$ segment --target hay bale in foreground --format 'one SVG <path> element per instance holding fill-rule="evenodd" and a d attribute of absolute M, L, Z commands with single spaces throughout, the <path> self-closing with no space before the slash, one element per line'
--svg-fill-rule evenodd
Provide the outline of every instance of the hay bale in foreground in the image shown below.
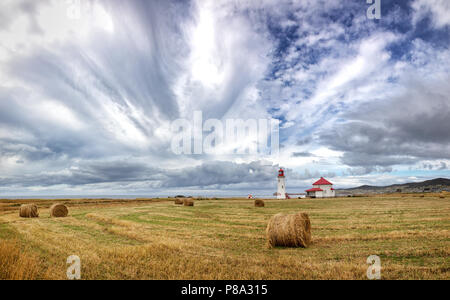
<path fill-rule="evenodd" d="M 255 208 L 256 207 L 264 207 L 265 205 L 264 201 L 262 200 L 261 200 L 258 199 L 254 201 Z"/>
<path fill-rule="evenodd" d="M 442 199 L 445 198 L 445 195 L 441 194 L 442 195 L 438 195 L 440 196 L 438 197 Z"/>
<path fill-rule="evenodd" d="M 23 218 L 38 218 L 39 216 L 38 209 L 37 205 L 33 204 L 22 204 L 19 211 L 19 216 Z"/>
<path fill-rule="evenodd" d="M 266 229 L 266 233 L 268 240 L 268 246 L 271 247 L 279 246 L 288 247 L 301 247 L 305 248 L 309 246 L 311 242 L 311 225 L 309 217 L 306 213 L 288 214 L 278 214 L 271 218 Z"/>
<path fill-rule="evenodd" d="M 194 202 L 193 199 L 184 199 L 183 202 L 184 206 L 194 206 Z"/>
<path fill-rule="evenodd" d="M 183 200 L 178 198 L 177 199 L 176 198 L 174 202 L 175 204 L 176 205 L 182 205 L 183 204 Z"/>
<path fill-rule="evenodd" d="M 65 205 L 61 204 L 53 204 L 50 208 L 50 213 L 51 217 L 61 218 L 63 217 L 67 217 L 69 212 L 67 207 Z"/>

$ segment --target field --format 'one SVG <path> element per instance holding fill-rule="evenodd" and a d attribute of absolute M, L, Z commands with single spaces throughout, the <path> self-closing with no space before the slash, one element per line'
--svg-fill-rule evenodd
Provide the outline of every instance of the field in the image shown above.
<path fill-rule="evenodd" d="M 55 219 L 49 217 L 48 207 L 56 200 L 13 201 L 0 199 L 0 279 L 66 279 L 67 257 L 74 254 L 81 257 L 83 279 L 366 279 L 367 259 L 371 254 L 381 257 L 382 279 L 450 279 L 450 198 L 440 198 L 436 195 L 398 195 L 324 199 L 266 200 L 266 208 L 255 208 L 251 200 L 238 199 L 220 200 L 197 200 L 194 207 L 175 206 L 172 200 L 165 199 L 115 200 L 63 200 L 70 209 L 69 218 Z M 265 228 L 270 217 L 279 212 L 293 213 L 299 211 L 308 213 L 312 223 L 313 244 L 307 249 L 278 248 L 268 249 L 265 235 Z M 40 209 L 40 219 L 22 219 L 18 217 L 18 205 L 30 202 L 37 203 Z"/>

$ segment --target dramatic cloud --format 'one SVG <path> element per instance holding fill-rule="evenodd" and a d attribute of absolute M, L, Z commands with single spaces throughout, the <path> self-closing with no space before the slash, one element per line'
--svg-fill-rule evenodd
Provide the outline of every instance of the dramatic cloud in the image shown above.
<path fill-rule="evenodd" d="M 330 145 L 333 149 L 345 152 L 342 158 L 343 163 L 350 166 L 387 166 L 409 164 L 422 160 L 435 159 L 450 159 L 450 106 L 450 87 L 445 83 L 450 81 L 450 73 L 440 73 L 438 78 L 434 78 L 432 72 L 438 72 L 438 66 L 433 66 L 428 75 L 422 70 L 418 72 L 417 77 L 413 74 L 409 81 L 400 83 L 405 89 L 398 94 L 382 102 L 373 102 L 356 107 L 353 111 L 346 114 L 346 121 L 335 126 L 333 130 L 323 133 L 322 138 L 324 143 Z M 437 61 L 436 64 L 443 64 L 445 60 L 450 58 L 447 54 L 442 61 Z M 425 77 L 420 76 L 423 71 Z"/>
<path fill-rule="evenodd" d="M 445 0 L 415 0 L 412 4 L 414 11 L 414 15 L 413 19 L 416 24 L 429 14 L 433 15 L 431 17 L 432 23 L 435 27 L 440 28 L 450 25 L 450 3 Z"/>
<path fill-rule="evenodd" d="M 416 180 L 448 176 L 450 160 L 450 67 L 449 3 L 441 0 L 382 1 L 382 20 L 370 20 L 366 18 L 367 1 L 218 0 L 167 1 L 159 0 L 81 0 L 80 4 L 58 0 L 5 0 L 0 3 L 0 193 L 84 193 L 167 194 L 185 190 L 215 194 L 233 190 L 240 194 L 258 190 L 270 195 L 275 189 L 274 177 L 279 166 L 287 168 L 289 187 L 300 191 L 318 176 L 326 176 L 342 187 L 363 184 L 381 184 L 399 180 Z M 256 142 L 249 137 L 226 143 L 216 154 L 176 155 L 171 148 L 171 142 L 176 133 L 170 129 L 176 119 L 192 121 L 195 111 L 201 111 L 204 119 L 280 120 L 280 152 L 273 155 L 224 155 L 226 151 L 252 146 Z M 270 132 L 260 132 L 261 138 L 270 138 Z"/>

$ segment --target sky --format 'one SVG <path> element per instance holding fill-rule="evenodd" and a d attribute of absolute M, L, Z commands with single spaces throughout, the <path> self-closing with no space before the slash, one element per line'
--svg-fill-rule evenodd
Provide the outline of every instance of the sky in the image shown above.
<path fill-rule="evenodd" d="M 195 1 L 139 0 L 2 0 L 0 4 L 0 195 L 152 195 L 167 196 L 177 194 L 202 195 L 271 195 L 276 189 L 277 169 L 286 168 L 288 193 L 302 192 L 322 175 L 332 182 L 337 189 L 365 185 L 387 185 L 450 176 L 450 0 L 381 0 L 381 19 L 368 19 L 366 0 L 332 1 L 322 0 L 199 0 Z M 214 153 L 176 153 L 172 148 L 177 136 L 176 120 L 192 121 L 196 112 L 201 112 L 203 120 L 264 120 L 279 122 L 279 151 L 268 153 L 239 153 L 235 150 L 255 144 L 255 135 L 224 141 Z M 259 134 L 271 141 L 276 139 L 274 133 L 261 130 Z"/>

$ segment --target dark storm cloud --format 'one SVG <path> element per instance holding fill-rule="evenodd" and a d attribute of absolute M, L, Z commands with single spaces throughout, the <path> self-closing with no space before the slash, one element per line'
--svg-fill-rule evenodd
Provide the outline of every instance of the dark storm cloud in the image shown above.
<path fill-rule="evenodd" d="M 307 137 L 305 138 L 304 138 L 300 140 L 295 144 L 298 146 L 303 146 L 309 144 L 313 141 L 311 137 Z"/>
<path fill-rule="evenodd" d="M 41 172 L 40 174 L 26 175 L 19 177 L 0 178 L 0 184 L 6 186 L 20 186 L 27 187 L 38 186 L 45 187 L 62 184 L 72 186 L 104 183 L 133 182 L 150 181 L 157 179 L 158 170 L 137 162 L 120 161 L 99 162 L 99 161 L 89 163 L 85 161 L 78 166 L 55 172 Z"/>
<path fill-rule="evenodd" d="M 354 167 L 344 171 L 344 175 L 359 176 L 370 174 L 374 172 L 381 173 L 389 173 L 393 171 L 393 168 L 391 167 Z"/>
<path fill-rule="evenodd" d="M 268 187 L 272 186 L 279 167 L 275 165 L 267 165 L 258 161 L 240 164 L 231 162 L 219 161 L 205 162 L 198 166 L 173 169 L 156 168 L 140 161 L 120 160 L 112 161 L 98 161 L 90 162 L 84 161 L 67 169 L 51 172 L 47 171 L 36 174 L 26 174 L 19 176 L 0 177 L 0 186 L 7 187 L 48 187 L 57 185 L 78 186 L 83 186 L 107 183 L 123 186 L 137 184 L 141 187 L 148 188 L 190 188 L 194 187 L 207 188 L 215 188 L 219 187 L 226 188 L 233 185 L 250 185 Z M 285 169 L 291 182 L 308 181 L 325 176 L 330 179 L 337 175 L 332 172 L 325 173 L 311 172 L 307 169 L 302 173 L 297 173 L 289 168 Z"/>
<path fill-rule="evenodd" d="M 361 149 L 357 151 L 368 151 L 368 153 L 364 153 L 355 151 L 345 152 L 341 160 L 343 164 L 350 166 L 364 166 L 373 169 L 374 166 L 380 166 L 385 167 L 395 165 L 412 164 L 416 162 L 416 158 L 406 156 L 402 154 L 389 155 L 388 153 L 384 154 L 375 154 L 371 153 L 373 149 L 369 147 L 366 149 Z M 397 152 L 397 149 L 393 149 L 391 150 Z"/>
<path fill-rule="evenodd" d="M 432 159 L 450 159 L 450 101 L 449 97 L 450 91 L 448 84 L 450 77 L 445 80 L 428 84 L 416 81 L 409 82 L 405 85 L 408 89 L 405 93 L 382 103 L 375 102 L 360 106 L 355 110 L 346 114 L 347 121 L 343 124 L 337 125 L 332 131 L 321 134 L 321 141 L 325 144 L 330 145 L 334 150 L 343 151 L 342 163 L 349 166 L 375 167 L 377 166 L 386 167 L 394 165 L 411 164 L 421 160 Z"/>
<path fill-rule="evenodd" d="M 316 179 L 321 177 L 332 178 L 336 177 L 336 173 L 334 172 L 328 172 L 310 171 L 309 169 L 305 169 L 303 172 L 297 173 L 289 172 L 289 168 L 286 173 L 288 174 L 290 180 L 305 181 L 309 181 L 312 179 Z M 311 182 L 306 183 L 309 185 L 310 183 Z"/>
<path fill-rule="evenodd" d="M 141 162 L 133 162 L 122 160 L 116 161 L 94 162 L 90 163 L 84 162 L 77 166 L 63 171 L 55 172 L 43 172 L 38 175 L 27 175 L 18 177 L 0 178 L 0 185 L 7 186 L 22 186 L 26 187 L 35 186 L 48 186 L 64 184 L 67 185 L 82 185 L 104 183 L 109 183 L 144 182 L 150 187 L 206 187 L 216 185 L 225 185 L 245 183 L 259 183 L 268 181 L 273 182 L 274 174 L 277 174 L 278 166 L 264 165 L 260 162 L 254 162 L 246 164 L 238 164 L 230 162 L 214 161 L 216 162 L 206 162 L 199 166 L 176 169 L 171 170 L 169 169 L 155 168 Z"/>
<path fill-rule="evenodd" d="M 208 186 L 217 184 L 220 185 L 236 184 L 244 182 L 248 183 L 257 182 L 273 181 L 274 175 L 277 171 L 277 166 L 267 166 L 257 162 L 246 164 L 238 164 L 230 162 L 207 162 L 198 167 L 189 168 L 173 171 L 166 171 L 167 180 L 163 185 L 170 187 L 183 186 L 181 187 L 196 186 Z"/>
<path fill-rule="evenodd" d="M 447 170 L 448 168 L 448 166 L 446 162 L 440 162 L 439 164 L 423 163 L 422 165 L 422 169 L 435 170 Z"/>

